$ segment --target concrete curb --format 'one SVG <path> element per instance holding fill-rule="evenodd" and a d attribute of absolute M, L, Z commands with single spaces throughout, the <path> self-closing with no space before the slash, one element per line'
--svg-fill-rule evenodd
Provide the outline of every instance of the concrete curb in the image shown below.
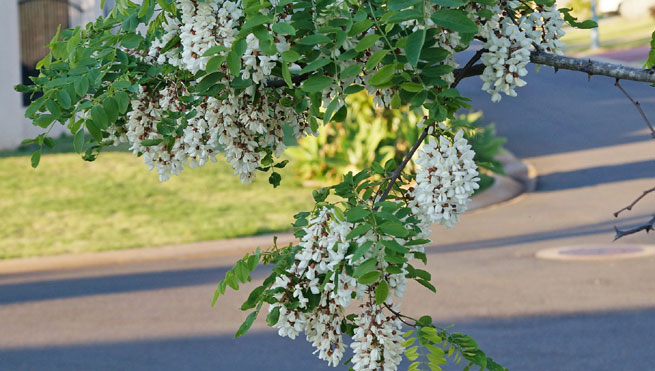
<path fill-rule="evenodd" d="M 253 251 L 259 247 L 263 249 L 272 246 L 274 236 L 278 236 L 277 245 L 287 245 L 295 239 L 291 233 L 279 233 L 240 238 L 156 247 L 150 247 L 56 256 L 12 259 L 0 261 L 0 275 L 53 270 L 82 268 L 120 264 L 144 263 L 162 261 L 238 256 Z M 533 191 L 536 186 L 536 171 L 532 165 L 520 160 L 507 150 L 498 158 L 503 164 L 506 174 L 505 176 L 496 175 L 494 184 L 487 190 L 474 197 L 469 205 L 469 210 L 479 210 L 494 205 L 499 205 L 515 199 L 523 193 Z"/>

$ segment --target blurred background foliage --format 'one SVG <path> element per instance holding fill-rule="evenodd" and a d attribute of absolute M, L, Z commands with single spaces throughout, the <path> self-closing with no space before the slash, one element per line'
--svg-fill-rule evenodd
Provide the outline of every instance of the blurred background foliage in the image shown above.
<path fill-rule="evenodd" d="M 287 153 L 291 158 L 297 174 L 307 184 L 325 185 L 338 182 L 342 175 L 350 171 L 355 173 L 369 166 L 375 161 L 383 164 L 390 160 L 400 163 L 411 146 L 419 136 L 422 129 L 417 126 L 423 116 L 423 112 L 410 110 L 406 107 L 396 110 L 375 108 L 371 97 L 363 92 L 349 96 L 346 100 L 351 108 L 344 122 L 329 122 L 316 137 L 310 136 L 299 141 L 298 145 L 288 149 Z M 502 166 L 496 158 L 505 142 L 504 138 L 496 137 L 494 125 L 482 126 L 482 112 L 461 115 L 445 124 L 457 129 L 462 129 L 476 153 L 475 161 L 482 170 L 481 189 L 493 183 L 490 173 L 503 173 Z M 413 161 L 406 167 L 410 171 L 415 171 L 415 165 Z"/>

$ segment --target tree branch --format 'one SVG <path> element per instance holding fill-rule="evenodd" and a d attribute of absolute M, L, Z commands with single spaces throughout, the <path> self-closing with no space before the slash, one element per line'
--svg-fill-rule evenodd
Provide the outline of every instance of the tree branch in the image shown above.
<path fill-rule="evenodd" d="M 463 68 L 454 70 L 456 76 L 453 85 L 453 87 L 457 86 L 462 79 L 466 77 L 467 71 L 469 74 L 474 67 L 476 62 L 478 62 L 484 53 L 487 52 L 487 49 L 479 49 L 476 53 L 468 62 Z M 485 66 L 479 64 L 475 67 L 481 66 L 480 75 L 483 71 Z M 476 73 L 478 68 L 476 68 Z M 472 76 L 474 75 L 469 75 Z"/>
<path fill-rule="evenodd" d="M 644 69 L 634 68 L 622 65 L 595 61 L 588 59 L 584 59 L 561 56 L 549 53 L 536 51 L 531 54 L 530 59 L 532 63 L 552 67 L 556 70 L 563 69 L 581 72 L 588 74 L 589 76 L 596 75 L 606 76 L 621 80 L 627 80 L 652 83 L 655 83 L 655 69 Z M 468 67 L 460 68 L 453 70 L 454 75 L 459 78 L 458 82 L 465 78 L 480 75 L 484 72 L 485 66 L 481 64 L 475 64 Z M 285 80 L 272 80 L 267 83 L 267 86 L 277 88 L 286 86 Z M 292 80 L 294 84 L 298 84 L 308 78 L 311 74 L 293 75 Z"/>
<path fill-rule="evenodd" d="M 655 139 L 655 130 L 645 114 L 639 102 L 634 100 L 620 84 L 620 82 L 618 78 L 615 83 L 615 85 L 627 98 L 636 108 L 649 128 L 651 132 L 651 137 Z"/>
<path fill-rule="evenodd" d="M 621 212 L 626 211 L 631 211 L 634 206 L 642 199 L 647 195 L 655 191 L 655 187 L 643 191 L 643 192 L 640 196 L 635 199 L 632 203 L 625 207 L 615 212 L 613 216 L 618 217 Z"/>
<path fill-rule="evenodd" d="M 410 151 L 407 153 L 402 162 L 394 171 L 391 176 L 388 184 L 381 196 L 374 201 L 377 202 L 384 201 L 392 189 L 396 181 L 401 174 L 403 170 L 409 162 L 414 154 L 420 146 L 425 138 L 428 136 L 429 130 L 434 124 L 429 124 L 431 125 L 426 126 L 420 136 L 416 141 Z M 377 210 L 377 205 L 373 210 Z"/>
<path fill-rule="evenodd" d="M 621 80 L 628 80 L 655 83 L 655 70 L 649 69 L 645 69 L 633 68 L 622 65 L 595 61 L 588 59 L 582 59 L 562 56 L 541 52 L 532 52 L 530 59 L 532 63 L 554 67 L 556 69 L 563 69 L 587 73 L 589 76 L 596 75 L 606 76 Z"/>
<path fill-rule="evenodd" d="M 614 240 L 615 241 L 625 236 L 637 233 L 641 231 L 646 231 L 647 233 L 655 229 L 655 214 L 648 222 L 640 226 L 631 229 L 625 230 L 621 230 L 615 227 L 616 234 Z"/>

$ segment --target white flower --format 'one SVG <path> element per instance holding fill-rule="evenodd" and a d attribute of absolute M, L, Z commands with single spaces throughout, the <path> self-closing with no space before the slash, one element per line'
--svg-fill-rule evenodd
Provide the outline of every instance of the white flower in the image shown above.
<path fill-rule="evenodd" d="M 479 188 L 477 182 L 479 181 L 477 167 L 474 161 L 475 152 L 471 150 L 471 147 L 463 136 L 463 131 L 459 130 L 455 136 L 452 143 L 442 135 L 437 143 L 433 137 L 419 152 L 416 163 L 419 167 L 416 178 L 416 185 L 410 194 L 413 199 L 410 203 L 413 212 L 425 223 L 429 224 L 436 222 L 451 228 L 459 219 L 459 215 L 466 210 L 468 201 L 475 190 Z"/>

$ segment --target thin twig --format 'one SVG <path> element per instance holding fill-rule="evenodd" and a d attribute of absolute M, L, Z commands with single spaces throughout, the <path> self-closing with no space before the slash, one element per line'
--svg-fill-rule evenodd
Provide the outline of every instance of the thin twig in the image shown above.
<path fill-rule="evenodd" d="M 454 81 L 453 86 L 457 86 L 461 80 L 465 77 L 466 72 L 470 70 L 474 65 L 475 63 L 479 61 L 483 54 L 489 50 L 486 49 L 479 49 L 476 53 L 468 62 L 465 66 L 457 71 L 456 77 Z"/>
<path fill-rule="evenodd" d="M 420 146 L 425 138 L 428 136 L 429 130 L 434 124 L 429 124 L 431 125 L 426 126 L 421 135 L 414 144 L 410 151 L 406 155 L 401 163 L 394 171 L 391 176 L 388 184 L 381 196 L 375 202 L 384 201 L 392 189 L 396 181 L 401 174 L 403 170 L 409 162 L 416 151 Z M 377 210 L 378 206 L 375 206 L 373 210 Z"/>
<path fill-rule="evenodd" d="M 400 312 L 396 311 L 390 306 L 386 303 L 384 303 L 384 306 L 402 322 L 406 325 L 412 327 L 416 327 L 418 323 L 418 321 L 412 317 L 405 315 L 401 314 Z M 413 321 L 414 323 L 413 324 L 406 321 L 403 319 L 408 319 Z"/>
<path fill-rule="evenodd" d="M 648 222 L 640 226 L 631 229 L 625 230 L 621 230 L 615 226 L 616 235 L 614 241 L 615 241 L 625 236 L 637 233 L 641 231 L 646 231 L 646 233 L 655 229 L 655 214 Z"/>
<path fill-rule="evenodd" d="M 639 102 L 634 100 L 628 93 L 621 85 L 619 80 L 617 77 L 615 84 L 615 85 L 629 100 L 636 108 L 649 128 L 650 128 L 651 133 L 651 137 L 655 138 L 655 129 L 645 114 Z"/>
<path fill-rule="evenodd" d="M 618 217 L 621 212 L 626 211 L 631 211 L 634 206 L 642 199 L 647 195 L 655 191 L 655 187 L 643 191 L 643 192 L 640 196 L 635 199 L 632 203 L 625 207 L 615 212 L 613 216 Z"/>

